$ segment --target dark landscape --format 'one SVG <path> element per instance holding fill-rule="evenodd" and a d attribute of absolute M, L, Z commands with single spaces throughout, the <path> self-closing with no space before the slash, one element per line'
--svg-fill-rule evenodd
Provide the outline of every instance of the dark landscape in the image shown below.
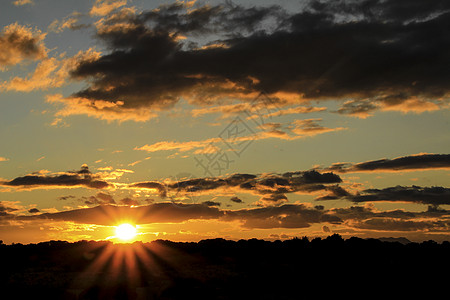
<path fill-rule="evenodd" d="M 445 283 L 448 278 L 450 245 L 448 241 L 437 243 L 431 240 L 420 243 L 409 242 L 405 239 L 386 241 L 353 237 L 344 240 L 338 233 L 323 239 L 319 238 L 310 239 L 306 237 L 280 241 L 267 241 L 254 239 L 234 241 L 220 239 L 213 239 L 187 243 L 158 240 L 150 243 L 114 244 L 110 242 L 82 241 L 72 243 L 60 241 L 52 241 L 26 245 L 18 244 L 6 245 L 1 243 L 0 254 L 2 258 L 1 285 L 2 294 L 7 295 L 6 299 L 127 299 L 300 299 L 311 293 L 329 297 L 375 294 L 405 295 L 429 290 L 429 295 L 439 290 L 440 282 Z"/>

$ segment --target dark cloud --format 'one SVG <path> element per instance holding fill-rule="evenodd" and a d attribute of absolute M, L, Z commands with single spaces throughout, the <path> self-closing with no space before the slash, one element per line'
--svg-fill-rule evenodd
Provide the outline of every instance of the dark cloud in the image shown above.
<path fill-rule="evenodd" d="M 166 197 L 166 186 L 163 184 L 159 182 L 153 181 L 145 181 L 147 182 L 142 182 L 134 183 L 129 185 L 130 188 L 144 189 L 148 189 L 155 190 L 158 192 L 161 197 Z"/>
<path fill-rule="evenodd" d="M 443 231 L 447 232 L 450 225 L 450 221 L 442 220 L 428 220 L 424 221 L 420 220 L 402 220 L 387 218 L 375 218 L 371 219 L 365 220 L 354 225 L 355 228 L 364 229 L 374 230 L 393 231 L 433 231 L 437 232 L 439 231 Z"/>
<path fill-rule="evenodd" d="M 58 197 L 58 200 L 63 200 L 63 201 L 71 199 L 75 199 L 77 197 L 73 195 L 68 195 L 66 196 L 62 196 Z"/>
<path fill-rule="evenodd" d="M 448 188 L 436 186 L 432 187 L 408 186 L 401 186 L 389 187 L 381 189 L 366 189 L 353 194 L 340 186 L 339 185 L 325 187 L 329 194 L 327 195 L 316 198 L 316 200 L 329 200 L 346 199 L 355 203 L 362 202 L 376 202 L 380 201 L 391 202 L 407 202 L 432 205 L 430 206 L 449 205 L 450 203 L 450 189 Z"/>
<path fill-rule="evenodd" d="M 381 189 L 367 189 L 356 195 L 346 196 L 347 199 L 354 202 L 373 202 L 377 201 L 402 202 L 409 202 L 434 205 L 436 206 L 441 205 L 450 205 L 450 189 L 443 187 L 426 187 L 412 186 L 410 187 L 400 186 Z"/>
<path fill-rule="evenodd" d="M 102 179 L 102 175 L 91 173 L 89 169 L 86 165 L 83 165 L 79 171 L 70 171 L 62 173 L 50 174 L 32 174 L 21 177 L 18 177 L 12 180 L 0 182 L 0 185 L 20 188 L 23 189 L 52 188 L 85 187 L 95 189 L 102 189 L 110 187 L 109 183 Z"/>
<path fill-rule="evenodd" d="M 333 185 L 335 186 L 329 186 L 325 189 L 329 192 L 328 195 L 317 198 L 316 200 L 335 200 L 340 199 L 344 197 L 351 196 L 351 194 L 346 190 L 342 187 L 338 185 Z"/>
<path fill-rule="evenodd" d="M 328 213 L 342 220 L 341 224 L 350 228 L 358 229 L 362 229 L 374 231 L 410 231 L 441 232 L 448 232 L 450 225 L 450 211 L 430 206 L 427 211 L 419 212 L 410 212 L 398 209 L 389 211 L 377 211 L 374 207 L 370 206 L 354 206 L 347 208 L 338 208 L 330 209 Z"/>
<path fill-rule="evenodd" d="M 10 213 L 15 211 L 19 210 L 18 209 L 11 207 L 6 204 L 6 205 L 0 201 L 0 217 L 11 217 L 14 215 Z"/>
<path fill-rule="evenodd" d="M 345 223 L 358 223 L 369 219 L 380 218 L 398 220 L 431 220 L 448 219 L 450 215 L 450 211 L 448 210 L 438 208 L 434 206 L 429 206 L 427 210 L 420 212 L 411 212 L 400 209 L 383 211 L 376 210 L 373 205 L 366 204 L 365 206 L 353 206 L 345 208 L 333 208 L 327 211 L 329 214 L 337 217 Z"/>
<path fill-rule="evenodd" d="M 384 1 L 369 0 L 357 1 L 311 1 L 306 3 L 299 12 L 287 12 L 278 6 L 246 8 L 236 5 L 200 6 L 188 11 L 182 2 L 163 6 L 156 10 L 136 14 L 118 12 L 98 26 L 97 36 L 105 42 L 111 51 L 97 58 L 81 61 L 71 77 L 89 82 L 89 87 L 61 101 L 90 114 L 102 118 L 128 119 L 127 114 L 143 120 L 151 116 L 136 112 L 143 107 L 159 110 L 171 107 L 182 97 L 194 103 L 209 104 L 225 98 L 253 99 L 261 90 L 284 101 L 297 101 L 301 99 L 351 99 L 338 112 L 352 114 L 367 114 L 376 108 L 420 111 L 438 109 L 439 102 L 449 94 L 448 84 L 450 73 L 448 69 L 450 40 L 446 30 L 450 25 L 450 5 L 444 1 Z M 196 43 L 196 39 L 211 41 L 204 44 Z"/>
<path fill-rule="evenodd" d="M 28 210 L 28 212 L 33 214 L 41 212 L 40 211 L 40 210 L 36 208 L 32 208 Z"/>
<path fill-rule="evenodd" d="M 80 223 L 107 225 L 115 225 L 124 219 L 133 221 L 139 224 L 150 223 L 181 222 L 197 219 L 214 219 L 226 221 L 242 221 L 244 227 L 251 228 L 303 228 L 308 227 L 312 224 L 321 222 L 340 223 L 340 219 L 323 211 L 297 204 L 293 205 L 284 205 L 277 207 L 268 207 L 237 210 L 233 211 L 229 210 L 221 210 L 214 206 L 202 204 L 186 204 L 159 203 L 136 207 L 126 206 L 103 205 L 90 208 L 78 209 L 55 213 L 46 213 L 30 216 L 22 216 L 17 218 L 21 220 L 38 219 L 46 219 L 66 221 L 72 221 Z"/>
<path fill-rule="evenodd" d="M 235 196 L 231 198 L 230 197 L 230 201 L 237 203 L 243 203 L 242 199 L 239 198 Z"/>
<path fill-rule="evenodd" d="M 86 201 L 85 199 L 85 204 L 92 205 L 110 204 L 114 204 L 116 203 L 114 199 L 111 195 L 104 193 L 100 192 L 95 195 L 96 196 L 90 196 Z"/>
<path fill-rule="evenodd" d="M 290 172 L 282 174 L 261 174 L 257 175 L 251 174 L 235 174 L 223 177 L 196 178 L 178 181 L 167 184 L 167 191 L 175 192 L 178 194 L 210 194 L 220 192 L 231 192 L 229 191 L 251 193 L 262 196 L 260 204 L 269 205 L 278 205 L 287 201 L 286 193 L 310 193 L 327 189 L 328 184 L 338 183 L 342 181 L 338 175 L 331 173 L 321 173 L 314 170 L 302 171 Z M 240 204 L 240 199 L 234 199 L 233 201 Z"/>
<path fill-rule="evenodd" d="M 283 204 L 285 205 L 274 207 L 269 207 L 246 209 L 231 211 L 226 212 L 225 220 L 239 220 L 243 221 L 242 226 L 248 228 L 306 228 L 311 226 L 311 224 L 324 222 L 335 223 L 341 223 L 341 218 L 332 215 L 328 215 L 326 211 L 318 210 L 314 208 L 308 208 L 307 206 L 300 204 Z"/>
<path fill-rule="evenodd" d="M 193 219 L 216 219 L 223 216 L 223 212 L 214 207 L 209 207 L 205 205 L 197 204 L 188 205 L 180 204 L 175 205 L 171 203 L 158 203 L 145 206 L 128 206 L 102 205 L 89 208 L 72 210 L 54 213 L 45 213 L 33 216 L 19 217 L 20 220 L 41 219 L 46 219 L 64 221 L 71 221 L 88 224 L 111 225 L 116 225 L 124 220 L 132 220 L 138 224 L 168 222 L 181 222 Z"/>
<path fill-rule="evenodd" d="M 119 202 L 124 205 L 131 206 L 138 206 L 140 204 L 138 200 L 127 197 L 122 199 Z"/>
<path fill-rule="evenodd" d="M 221 206 L 221 202 L 209 201 L 205 201 L 201 203 L 204 205 L 209 206 Z"/>
<path fill-rule="evenodd" d="M 262 197 L 260 200 L 260 202 L 267 205 L 274 205 L 283 203 L 288 201 L 288 199 L 286 195 L 282 193 L 273 193 Z"/>
<path fill-rule="evenodd" d="M 341 173 L 354 172 L 379 172 L 402 171 L 409 171 L 435 169 L 450 169 L 450 154 L 418 154 L 390 159 L 383 159 L 358 163 L 357 164 L 345 163 L 336 163 L 325 170 Z"/>
<path fill-rule="evenodd" d="M 369 205 L 344 208 L 325 209 L 321 207 L 312 207 L 302 204 L 286 204 L 279 206 L 262 207 L 236 210 L 223 210 L 216 207 L 203 204 L 187 204 L 157 203 L 144 206 L 126 206 L 104 205 L 88 208 L 78 209 L 54 213 L 47 213 L 16 217 L 17 220 L 37 220 L 44 219 L 60 221 L 71 221 L 79 223 L 106 225 L 115 225 L 126 220 L 139 224 L 160 223 L 177 223 L 192 220 L 217 220 L 229 222 L 238 221 L 243 228 L 251 229 L 290 228 L 307 228 L 315 224 L 322 224 L 323 228 L 329 228 L 326 224 L 334 224 L 338 230 L 343 228 L 352 229 L 364 229 L 378 231 L 417 231 L 438 232 L 447 231 L 450 226 L 450 211 L 430 206 L 427 211 L 419 212 L 410 212 L 402 210 L 380 211 Z M 11 219 L 11 215 L 5 218 Z"/>

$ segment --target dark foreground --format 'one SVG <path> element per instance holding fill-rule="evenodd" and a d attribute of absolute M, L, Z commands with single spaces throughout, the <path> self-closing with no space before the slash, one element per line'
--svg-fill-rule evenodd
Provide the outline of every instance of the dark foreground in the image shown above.
<path fill-rule="evenodd" d="M 26 245 L 0 245 L 1 264 L 0 285 L 0 299 L 283 299 L 366 298 L 370 296 L 390 297 L 395 296 L 403 298 L 410 295 L 430 297 L 447 294 L 450 265 L 450 242 L 439 244 L 431 241 L 420 243 L 383 242 L 379 240 L 352 238 L 344 240 L 337 234 L 324 239 L 314 239 L 310 241 L 306 238 L 272 242 L 257 240 L 228 241 L 223 239 L 205 240 L 198 243 L 178 243 L 160 240 L 147 244 L 139 243 L 119 245 L 106 242 L 84 241 L 73 243 L 55 241 Z"/>

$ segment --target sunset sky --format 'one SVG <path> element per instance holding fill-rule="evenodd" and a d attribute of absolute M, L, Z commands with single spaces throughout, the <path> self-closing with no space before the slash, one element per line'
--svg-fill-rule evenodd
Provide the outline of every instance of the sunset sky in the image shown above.
<path fill-rule="evenodd" d="M 114 228 L 123 222 L 137 226 L 136 240 L 168 239 L 180 242 L 220 237 L 229 239 L 258 238 L 271 240 L 305 236 L 327 236 L 336 232 L 345 237 L 405 237 L 413 241 L 450 239 L 450 2 L 445 0 L 333 0 L 194 1 L 94 0 L 65 1 L 49 0 L 4 0 L 0 9 L 0 239 L 7 243 L 32 243 L 51 240 L 116 240 Z"/>

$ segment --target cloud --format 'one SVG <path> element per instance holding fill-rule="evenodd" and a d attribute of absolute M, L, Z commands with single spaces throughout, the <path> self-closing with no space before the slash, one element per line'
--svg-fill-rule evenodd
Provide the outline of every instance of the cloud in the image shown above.
<path fill-rule="evenodd" d="M 45 219 L 67 221 L 71 221 L 79 223 L 106 225 L 116 225 L 126 220 L 138 223 L 136 224 L 174 222 L 182 222 L 193 219 L 216 219 L 224 214 L 216 208 L 200 204 L 186 205 L 180 204 L 176 205 L 169 203 L 158 203 L 145 206 L 134 207 L 130 206 L 123 206 L 103 205 L 90 208 L 72 210 L 54 213 L 44 213 L 39 215 L 23 217 L 19 218 L 24 220 L 35 219 Z"/>
<path fill-rule="evenodd" d="M 439 103 L 437 103 L 423 99 L 419 99 L 414 97 L 407 99 L 401 99 L 401 101 L 396 101 L 392 103 L 385 101 L 384 102 L 381 110 L 388 111 L 399 111 L 405 113 L 411 112 L 418 113 L 426 112 L 435 111 L 440 109 Z"/>
<path fill-rule="evenodd" d="M 205 201 L 201 203 L 204 205 L 209 206 L 221 206 L 221 202 L 209 201 Z"/>
<path fill-rule="evenodd" d="M 73 195 L 68 195 L 66 196 L 62 196 L 58 197 L 58 200 L 63 200 L 63 201 L 71 199 L 75 199 L 77 197 Z"/>
<path fill-rule="evenodd" d="M 60 20 L 56 19 L 48 26 L 48 30 L 49 32 L 60 33 L 66 29 L 77 30 L 90 27 L 90 25 L 86 24 L 81 24 L 79 23 L 80 19 L 83 15 L 81 13 L 75 12 Z"/>
<path fill-rule="evenodd" d="M 341 208 L 325 209 L 320 206 L 314 207 L 304 204 L 286 204 L 279 206 L 262 207 L 234 210 L 227 210 L 202 204 L 188 204 L 157 203 L 141 206 L 128 206 L 102 205 L 94 207 L 57 212 L 36 214 L 29 216 L 16 216 L 15 221 L 36 220 L 69 221 L 79 223 L 105 225 L 110 226 L 125 222 L 130 222 L 138 224 L 167 223 L 179 223 L 191 220 L 215 220 L 225 222 L 238 222 L 243 229 L 308 228 L 315 224 L 321 224 L 325 232 L 331 223 L 336 230 L 346 230 L 389 231 L 394 232 L 399 231 L 432 232 L 448 232 L 450 211 L 431 207 L 421 212 L 410 212 L 402 210 L 379 211 L 370 205 Z M 13 216 L 8 215 L 3 218 L 11 219 Z"/>
<path fill-rule="evenodd" d="M 341 182 L 341 178 L 333 173 L 320 173 L 316 171 L 299 171 L 280 174 L 239 174 L 239 173 L 226 176 L 216 177 L 196 178 L 174 181 L 168 181 L 163 184 L 155 182 L 142 182 L 129 185 L 129 188 L 145 188 L 152 189 L 163 197 L 175 193 L 180 196 L 187 195 L 191 196 L 204 195 L 214 195 L 218 193 L 248 193 L 261 196 L 260 200 L 258 204 L 266 206 L 272 205 L 280 205 L 288 200 L 285 194 L 290 193 L 313 193 L 322 190 L 326 190 L 328 185 Z M 241 199 L 232 197 L 231 201 L 238 203 L 242 203 Z"/>
<path fill-rule="evenodd" d="M 15 23 L 4 27 L 0 35 L 0 47 L 2 50 L 0 54 L 0 70 L 4 70 L 6 67 L 15 65 L 27 60 L 40 60 L 47 57 L 47 49 L 44 44 L 43 41 L 46 35 L 39 30 L 31 28 Z"/>
<path fill-rule="evenodd" d="M 116 204 L 116 203 L 114 199 L 111 195 L 101 192 L 100 192 L 95 195 L 96 196 L 90 196 L 86 201 L 85 199 L 85 204 L 92 205 L 112 204 Z"/>
<path fill-rule="evenodd" d="M 96 16 L 104 16 L 109 14 L 113 11 L 127 4 L 127 0 L 96 0 L 94 5 L 91 9 L 90 14 Z"/>
<path fill-rule="evenodd" d="M 353 229 L 365 229 L 373 231 L 404 231 L 447 232 L 450 225 L 449 219 L 450 215 L 450 211 L 433 207 L 429 207 L 428 210 L 420 212 L 410 212 L 402 210 L 378 211 L 370 204 L 365 206 L 354 206 L 347 208 L 337 208 L 329 210 L 328 213 L 342 220 L 341 224 Z"/>
<path fill-rule="evenodd" d="M 9 160 L 9 159 L 4 157 L 0 157 L 0 162 L 10 161 Z"/>
<path fill-rule="evenodd" d="M 229 210 L 221 210 L 214 206 L 202 204 L 179 204 L 175 205 L 171 203 L 157 203 L 144 206 L 133 207 L 129 206 L 123 206 L 103 205 L 90 208 L 85 208 L 53 213 L 46 213 L 30 216 L 22 216 L 16 219 L 21 220 L 46 219 L 52 220 L 69 221 L 80 223 L 104 225 L 115 225 L 125 220 L 139 224 L 154 223 L 178 223 L 190 220 L 211 219 L 225 221 L 241 221 L 244 228 L 305 228 L 314 223 L 327 222 L 337 223 L 341 221 L 337 218 L 332 216 L 327 216 L 326 212 L 309 208 L 303 205 L 285 205 L 278 207 L 245 209 L 233 211 Z"/>
<path fill-rule="evenodd" d="M 367 99 L 363 100 L 353 100 L 345 101 L 341 107 L 337 110 L 337 113 L 341 114 L 354 116 L 357 117 L 364 119 L 372 115 L 373 112 L 379 108 L 379 105 Z"/>
<path fill-rule="evenodd" d="M 330 186 L 326 187 L 326 191 L 328 191 L 328 194 L 325 196 L 319 197 L 315 199 L 317 200 L 335 200 L 343 198 L 349 196 L 351 196 L 351 193 L 346 190 L 342 187 L 338 185 L 332 185 L 334 186 Z"/>
<path fill-rule="evenodd" d="M 32 208 L 28 210 L 28 212 L 33 214 L 41 212 L 40 211 L 40 210 L 36 208 Z"/>
<path fill-rule="evenodd" d="M 8 205 L 8 202 L 1 202 L 0 200 L 0 217 L 11 217 L 15 215 L 13 214 L 10 213 L 18 210 L 18 209 L 14 207 Z"/>
<path fill-rule="evenodd" d="M 12 91 L 29 92 L 36 90 L 46 90 L 50 88 L 55 88 L 60 87 L 67 83 L 70 78 L 69 74 L 76 66 L 79 61 L 85 59 L 93 59 L 100 54 L 92 49 L 85 51 L 79 51 L 75 56 L 66 58 L 63 55 L 58 58 L 53 57 L 49 58 L 44 58 L 37 66 L 34 71 L 30 73 L 24 78 L 15 76 L 8 81 L 0 82 L 0 90 Z"/>
<path fill-rule="evenodd" d="M 355 202 L 374 202 L 378 201 L 399 202 L 409 202 L 434 205 L 434 206 L 443 205 L 450 205 L 450 189 L 443 187 L 421 187 L 412 185 L 411 187 L 403 186 L 390 187 L 382 189 L 367 189 L 355 195 L 347 195 L 345 199 Z"/>
<path fill-rule="evenodd" d="M 335 128 L 328 128 L 320 125 L 316 122 L 323 120 L 321 119 L 306 119 L 302 120 L 296 120 L 292 122 L 293 126 L 290 130 L 298 136 L 298 137 L 313 136 L 324 133 L 329 132 L 344 130 L 345 128 L 341 127 Z"/>
<path fill-rule="evenodd" d="M 281 101 L 304 103 L 307 99 L 320 101 L 331 99 L 346 101 L 338 112 L 364 117 L 378 109 L 420 112 L 441 109 L 448 102 L 450 71 L 443 67 L 448 64 L 447 50 L 450 46 L 449 37 L 440 29 L 448 27 L 450 20 L 450 5 L 443 2 L 414 0 L 409 2 L 364 0 L 360 1 L 307 1 L 298 12 L 289 12 L 278 6 L 261 7 L 255 6 L 247 8 L 229 3 L 222 5 L 188 6 L 179 1 L 154 10 L 137 13 L 127 8 L 110 10 L 125 5 L 124 1 L 111 1 L 97 2 L 98 14 L 111 14 L 97 25 L 97 37 L 107 44 L 109 52 L 94 60 L 82 61 L 72 75 L 74 79 L 87 81 L 88 87 L 70 96 L 61 98 L 60 102 L 69 106 L 65 115 L 79 113 L 110 120 L 142 120 L 150 118 L 151 113 L 170 108 L 183 98 L 193 104 L 208 105 L 236 99 L 246 103 L 263 91 Z M 138 115 L 139 110 L 149 112 L 145 117 Z M 108 7 L 104 12 L 100 7 Z"/>
<path fill-rule="evenodd" d="M 230 197 L 230 201 L 237 203 L 243 203 L 243 201 L 239 198 L 235 196 L 231 198 Z"/>
<path fill-rule="evenodd" d="M 71 171 L 53 174 L 47 174 L 35 173 L 13 179 L 14 180 L 0 182 L 0 185 L 8 187 L 15 187 L 19 189 L 35 189 L 58 188 L 85 187 L 95 189 L 104 189 L 112 186 L 104 180 L 103 174 L 93 174 L 86 165 L 83 165 L 79 171 Z"/>
<path fill-rule="evenodd" d="M 288 200 L 287 196 L 283 193 L 271 193 L 273 194 L 266 195 L 262 197 L 261 198 L 259 201 L 260 204 L 264 206 L 273 205 L 278 205 L 288 201 Z"/>
<path fill-rule="evenodd" d="M 364 162 L 355 164 L 347 163 L 336 163 L 325 169 L 324 170 L 341 173 L 364 172 L 384 172 L 407 171 L 429 170 L 442 169 L 450 169 L 450 154 L 417 154 L 415 155 L 404 156 L 392 159 L 383 159 Z"/>
<path fill-rule="evenodd" d="M 164 151 L 173 150 L 178 150 L 183 152 L 198 148 L 204 148 L 208 147 L 211 143 L 218 143 L 222 140 L 219 138 L 211 138 L 206 140 L 198 141 L 179 142 L 169 141 L 163 141 L 150 145 L 145 145 L 141 147 L 135 147 L 134 150 L 140 150 L 150 152 Z"/>
<path fill-rule="evenodd" d="M 220 114 L 220 119 L 226 118 L 243 112 L 249 114 L 253 111 L 257 111 L 261 114 L 261 110 L 266 110 L 266 114 L 254 115 L 248 116 L 247 119 L 258 118 L 270 118 L 284 115 L 295 114 L 304 114 L 325 111 L 326 107 L 299 106 L 282 109 L 268 103 L 263 103 L 263 105 L 257 105 L 260 103 L 237 103 L 239 104 L 234 104 L 201 108 L 193 109 L 191 113 L 193 117 L 197 117 L 208 114 Z M 277 102 L 279 98 L 275 98 L 271 101 Z M 283 103 L 278 103 L 279 106 Z M 272 112 L 271 110 L 276 110 Z"/>
<path fill-rule="evenodd" d="M 28 4 L 32 4 L 33 6 L 34 2 L 33 0 L 16 0 L 12 2 L 15 6 L 23 6 Z"/>
<path fill-rule="evenodd" d="M 48 103 L 59 104 L 63 104 L 64 108 L 60 110 L 56 113 L 56 117 L 64 117 L 74 115 L 88 115 L 102 120 L 111 121 L 119 120 L 120 122 L 132 120 L 138 122 L 143 122 L 148 120 L 157 116 L 154 112 L 135 108 L 123 108 L 123 102 L 119 101 L 115 103 L 101 100 L 97 100 L 93 102 L 88 99 L 80 97 L 73 97 L 65 98 L 60 94 L 56 94 L 52 95 L 48 95 L 46 100 Z"/>
<path fill-rule="evenodd" d="M 252 105 L 248 103 L 237 103 L 239 104 L 234 104 L 218 106 L 208 107 L 204 108 L 192 109 L 191 113 L 193 117 L 197 117 L 208 114 L 213 114 L 217 113 L 220 114 L 221 119 L 229 117 L 236 114 L 251 110 L 252 109 Z"/>
<path fill-rule="evenodd" d="M 119 201 L 122 205 L 133 206 L 138 206 L 140 204 L 138 200 L 127 197 L 124 198 Z"/>
<path fill-rule="evenodd" d="M 139 182 L 128 185 L 128 188 L 133 189 L 141 189 L 152 190 L 159 194 L 162 198 L 167 196 L 167 189 L 166 184 L 155 181 L 147 181 L 145 182 Z"/>
<path fill-rule="evenodd" d="M 280 205 L 288 201 L 286 194 L 293 193 L 308 194 L 327 190 L 330 184 L 340 183 L 342 181 L 340 177 L 332 173 L 321 173 L 313 170 L 311 171 L 299 171 L 280 174 L 269 173 L 263 174 L 235 174 L 215 177 L 193 178 L 177 180 L 169 179 L 162 181 L 151 181 L 137 182 L 126 185 L 121 185 L 121 188 L 126 189 L 145 190 L 146 193 L 152 193 L 158 195 L 164 199 L 168 197 L 183 199 L 204 195 L 216 195 L 219 193 L 227 194 L 232 193 L 245 193 L 260 196 L 260 200 L 255 204 L 266 206 Z M 236 203 L 243 203 L 242 199 L 233 196 L 230 200 Z"/>
<path fill-rule="evenodd" d="M 262 229 L 277 228 L 307 228 L 316 223 L 328 222 L 329 223 L 338 223 L 342 222 L 339 218 L 329 215 L 325 211 L 321 211 L 301 204 L 286 204 L 278 207 L 269 207 L 246 209 L 227 211 L 224 220 L 238 220 L 242 221 L 242 227 L 247 228 L 258 228 Z"/>
<path fill-rule="evenodd" d="M 229 145 L 237 144 L 250 141 L 262 140 L 272 138 L 276 138 L 286 140 L 294 140 L 302 138 L 311 137 L 324 133 L 344 130 L 347 129 L 343 127 L 331 128 L 325 127 L 319 124 L 322 119 L 306 119 L 304 120 L 295 120 L 284 126 L 280 123 L 268 122 L 258 126 L 259 131 L 255 133 L 241 124 L 237 124 L 236 127 L 230 127 L 226 133 L 224 130 L 224 138 L 219 137 L 196 141 L 179 142 L 173 141 L 165 141 L 157 142 L 151 145 L 147 144 L 143 146 L 133 148 L 137 150 L 151 152 L 177 150 L 184 152 L 194 150 L 195 154 L 213 153 L 220 152 L 221 148 L 221 144 L 225 143 Z M 250 133 L 248 135 L 236 135 L 230 134 L 234 130 Z M 227 133 L 230 137 L 226 137 Z"/>
<path fill-rule="evenodd" d="M 432 231 L 437 232 L 441 231 L 446 232 L 450 224 L 450 222 L 441 220 L 402 220 L 387 218 L 374 218 L 372 219 L 364 220 L 352 226 L 359 229 L 366 229 L 380 231 Z"/>
<path fill-rule="evenodd" d="M 308 106 L 310 107 L 304 106 L 296 106 L 298 107 L 293 107 L 285 109 L 278 110 L 263 116 L 266 118 L 269 118 L 286 115 L 291 114 L 302 114 L 320 112 L 324 111 L 328 108 L 324 107 L 316 107 Z"/>

